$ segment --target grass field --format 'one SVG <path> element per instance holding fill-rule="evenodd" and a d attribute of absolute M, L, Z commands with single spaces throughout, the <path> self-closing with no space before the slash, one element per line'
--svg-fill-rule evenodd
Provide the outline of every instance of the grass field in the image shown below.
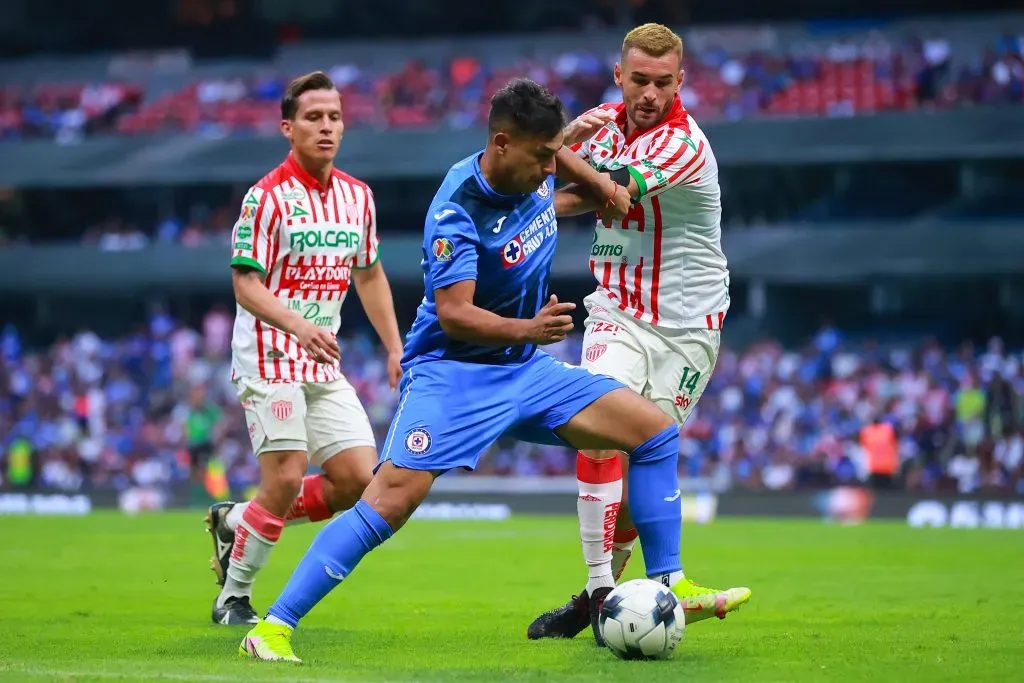
<path fill-rule="evenodd" d="M 663 681 L 1020 681 L 1024 664 L 1024 539 L 1013 531 L 909 529 L 898 523 L 839 528 L 816 522 L 727 520 L 684 530 L 684 556 L 693 579 L 713 585 L 750 585 L 753 601 L 735 616 L 691 625 L 673 659 L 666 662 L 622 662 L 594 646 L 588 633 L 572 641 L 528 642 L 524 629 L 537 612 L 559 603 L 583 582 L 575 523 L 572 518 L 520 518 L 505 522 L 416 521 L 374 554 L 303 623 L 294 641 L 303 666 L 279 665 L 239 660 L 235 651 L 244 631 L 211 625 L 208 614 L 215 589 L 207 564 L 210 549 L 199 512 L 130 517 L 107 513 L 81 518 L 0 517 L 0 536 L 4 541 L 0 571 L 0 681 L 88 680 L 305 681 Z M 254 603 L 261 613 L 275 596 L 317 529 L 290 526 L 257 585 Z M 626 573 L 630 577 L 643 575 L 639 555 Z"/>

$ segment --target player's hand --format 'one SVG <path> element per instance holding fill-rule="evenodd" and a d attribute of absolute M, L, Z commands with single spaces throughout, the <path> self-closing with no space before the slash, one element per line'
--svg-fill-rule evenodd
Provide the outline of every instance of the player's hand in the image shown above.
<path fill-rule="evenodd" d="M 613 221 L 621 220 L 630 212 L 632 205 L 632 198 L 627 188 L 617 184 L 615 191 L 611 198 L 610 204 L 601 210 L 601 217 L 602 221 L 606 227 L 611 227 Z"/>
<path fill-rule="evenodd" d="M 397 349 L 389 352 L 388 356 L 387 367 L 388 378 L 391 389 L 396 390 L 403 374 L 401 363 L 403 349 Z"/>
<path fill-rule="evenodd" d="M 573 328 L 573 321 L 569 313 L 577 307 L 574 303 L 559 303 L 556 295 L 551 295 L 549 300 L 531 321 L 532 325 L 528 337 L 528 342 L 540 345 L 545 345 L 559 342 L 565 339 Z"/>
<path fill-rule="evenodd" d="M 564 129 L 565 136 L 563 144 L 568 147 L 588 139 L 615 118 L 615 112 L 608 110 L 598 110 L 594 112 L 586 113 L 570 122 Z"/>
<path fill-rule="evenodd" d="M 330 330 L 319 327 L 303 319 L 303 321 L 294 332 L 300 345 L 316 363 L 332 363 L 340 359 L 340 349 L 336 337 Z"/>

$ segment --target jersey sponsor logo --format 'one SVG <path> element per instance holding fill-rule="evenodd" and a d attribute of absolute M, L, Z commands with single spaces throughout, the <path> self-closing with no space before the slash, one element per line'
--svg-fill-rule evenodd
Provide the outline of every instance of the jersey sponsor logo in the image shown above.
<path fill-rule="evenodd" d="M 304 319 L 309 321 L 318 327 L 325 328 L 332 328 L 334 321 L 333 316 L 329 314 L 321 315 L 321 304 L 315 301 L 306 301 L 290 300 L 288 303 L 288 309 L 301 313 Z"/>
<path fill-rule="evenodd" d="M 322 248 L 347 248 L 358 249 L 361 239 L 360 232 L 345 230 L 314 230 L 296 231 L 290 232 L 289 245 L 292 250 L 304 251 L 305 249 Z"/>
<path fill-rule="evenodd" d="M 249 239 L 252 235 L 252 227 L 249 225 L 241 225 L 237 230 L 237 238 L 241 240 Z"/>
<path fill-rule="evenodd" d="M 250 191 L 243 203 L 244 206 L 250 206 L 258 208 L 259 202 L 254 191 Z"/>
<path fill-rule="evenodd" d="M 239 241 L 234 243 L 233 247 L 235 250 L 252 251 L 253 247 L 251 243 L 242 241 Z"/>
<path fill-rule="evenodd" d="M 542 199 L 546 199 L 550 197 L 550 188 L 546 179 L 545 179 L 536 191 L 537 196 Z"/>
<path fill-rule="evenodd" d="M 281 196 L 282 200 L 292 202 L 300 201 L 307 198 L 305 191 L 300 188 L 294 188 L 285 192 Z"/>
<path fill-rule="evenodd" d="M 326 266 L 316 265 L 290 265 L 283 269 L 280 288 L 293 290 L 327 292 L 346 290 L 351 276 L 351 270 L 349 266 L 343 265 Z"/>
<path fill-rule="evenodd" d="M 586 347 L 584 354 L 587 361 L 593 363 L 603 356 L 607 349 L 607 344 L 594 344 Z"/>
<path fill-rule="evenodd" d="M 519 234 L 504 245 L 501 252 L 505 268 L 514 266 L 539 249 L 547 238 L 557 234 L 557 222 L 554 207 L 549 206 L 529 223 Z"/>
<path fill-rule="evenodd" d="M 432 440 L 428 431 L 424 428 L 415 428 L 408 432 L 405 441 L 406 449 L 412 454 L 417 455 L 421 455 L 427 452 L 431 446 Z"/>
<path fill-rule="evenodd" d="M 271 411 L 275 418 L 280 421 L 286 421 L 291 417 L 293 407 L 291 401 L 283 400 L 271 402 Z"/>
<path fill-rule="evenodd" d="M 433 254 L 436 260 L 446 262 L 451 261 L 453 257 L 455 248 L 454 245 L 450 239 L 441 237 L 434 240 L 432 247 Z"/>
<path fill-rule="evenodd" d="M 492 230 L 493 233 L 496 234 L 500 232 L 503 224 L 507 218 L 507 216 L 503 216 L 498 219 L 495 227 Z"/>
<path fill-rule="evenodd" d="M 502 251 L 502 257 L 505 269 L 511 267 L 517 264 L 523 259 L 524 253 L 523 245 L 517 237 L 506 243 Z"/>
<path fill-rule="evenodd" d="M 293 218 L 306 217 L 310 215 L 300 204 L 297 203 L 292 206 L 291 212 L 287 218 Z"/>

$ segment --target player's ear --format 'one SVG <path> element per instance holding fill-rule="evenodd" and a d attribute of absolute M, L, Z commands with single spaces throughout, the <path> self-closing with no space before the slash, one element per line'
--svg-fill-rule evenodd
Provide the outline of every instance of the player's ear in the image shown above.
<path fill-rule="evenodd" d="M 504 155 L 511 141 L 509 134 L 503 131 L 498 131 L 494 133 L 492 141 L 495 148 L 499 155 Z"/>
<path fill-rule="evenodd" d="M 280 129 L 284 137 L 290 141 L 291 143 L 292 139 L 292 122 L 287 119 L 282 119 L 280 125 Z"/>
<path fill-rule="evenodd" d="M 685 82 L 685 70 L 681 68 L 677 76 L 676 81 L 677 89 L 681 87 Z"/>
<path fill-rule="evenodd" d="M 621 63 L 616 63 L 613 70 L 613 75 L 614 83 L 616 87 L 622 87 L 622 72 Z"/>

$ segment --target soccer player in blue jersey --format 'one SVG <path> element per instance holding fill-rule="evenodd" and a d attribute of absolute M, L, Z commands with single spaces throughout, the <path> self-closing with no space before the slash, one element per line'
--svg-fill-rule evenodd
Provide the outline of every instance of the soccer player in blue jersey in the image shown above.
<path fill-rule="evenodd" d="M 473 469 L 484 451 L 503 434 L 536 443 L 567 445 L 577 449 L 616 449 L 629 454 L 629 492 L 648 577 L 672 587 L 683 578 L 680 557 L 681 515 L 677 469 L 679 436 L 675 422 L 652 403 L 615 380 L 555 360 L 540 347 L 563 340 L 572 328 L 572 304 L 559 302 L 547 287 L 557 238 L 554 192 L 555 156 L 564 143 L 565 111 L 557 98 L 530 80 L 515 80 L 492 98 L 487 148 L 452 166 L 427 212 L 423 245 L 425 296 L 406 341 L 400 403 L 386 439 L 376 474 L 356 505 L 321 530 L 275 603 L 241 642 L 241 655 L 267 660 L 297 661 L 290 638 L 300 619 L 353 571 L 363 557 L 402 527 L 429 492 L 435 477 L 455 468 Z"/>

